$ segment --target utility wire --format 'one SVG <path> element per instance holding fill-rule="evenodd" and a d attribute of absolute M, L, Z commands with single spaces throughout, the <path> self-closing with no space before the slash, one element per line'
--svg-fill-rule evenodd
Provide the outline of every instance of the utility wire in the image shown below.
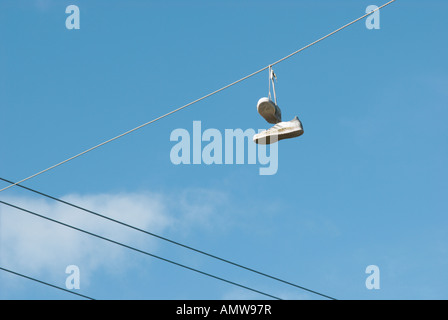
<path fill-rule="evenodd" d="M 126 248 L 146 255 L 169 263 L 201 274 L 239 287 L 248 290 L 252 291 L 271 298 L 278 300 L 282 300 L 282 299 L 273 295 L 251 288 L 229 280 L 208 273 L 185 265 L 153 254 L 131 246 L 122 243 L 99 235 L 65 223 L 59 221 L 34 212 L 12 204 L 0 200 L 0 203 L 16 209 L 30 214 L 47 220 L 72 229 L 89 235 Z"/>
<path fill-rule="evenodd" d="M 192 247 L 156 234 L 139 228 L 101 214 L 82 207 L 69 202 L 49 195 L 22 185 L 18 184 L 17 186 L 26 190 L 30 191 L 48 198 L 70 206 L 74 208 L 78 209 L 121 225 L 157 238 L 193 251 L 201 254 L 246 270 L 257 274 L 286 284 L 309 292 L 329 299 L 336 300 L 336 299 L 332 297 L 296 284 L 292 283 L 270 275 L 256 270 L 217 256 Z M 12 183 L 12 182 L 6 179 L 0 177 L 0 181 L 1 180 L 5 182 Z"/>
<path fill-rule="evenodd" d="M 0 266 L 0 270 L 19 276 L 48 286 L 67 292 L 90 300 L 96 300 L 90 297 L 61 287 L 42 281 L 37 279 L 8 269 L 1 267 Z"/>
<path fill-rule="evenodd" d="M 385 4 L 349 23 L 341 27 L 321 38 L 290 54 L 280 59 L 275 62 L 256 71 L 219 89 L 208 94 L 185 105 L 169 112 L 152 120 L 134 128 L 84 151 L 46 169 L 36 173 L 26 178 L 14 183 L 0 190 L 1 192 L 44 173 L 70 161 L 111 142 L 129 134 L 146 126 L 171 115 L 200 101 L 210 97 L 243 81 L 248 79 L 269 68 L 291 57 L 312 46 L 329 37 L 355 23 L 361 20 L 392 3 L 397 0 L 391 0 Z"/>

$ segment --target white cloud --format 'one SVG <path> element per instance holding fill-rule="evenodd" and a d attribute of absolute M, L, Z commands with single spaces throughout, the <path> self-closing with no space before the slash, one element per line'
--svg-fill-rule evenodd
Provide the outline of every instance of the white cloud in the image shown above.
<path fill-rule="evenodd" d="M 197 188 L 193 188 L 184 190 L 176 196 L 176 201 L 170 204 L 172 210 L 178 212 L 177 219 L 178 226 L 179 231 L 187 232 L 192 229 L 201 228 L 211 231 L 216 231 L 216 228 L 226 227 L 228 224 L 226 220 L 227 216 L 225 214 L 226 210 L 221 210 L 221 208 L 228 208 L 229 199 L 227 194 L 216 190 Z"/>
<path fill-rule="evenodd" d="M 130 250 L 117 245 L 4 205 L 0 205 L 0 263 L 3 267 L 35 277 L 63 287 L 67 276 L 64 271 L 68 265 L 77 265 L 81 271 L 83 290 L 89 286 L 91 277 L 97 272 L 106 273 L 111 275 L 124 274 L 136 266 Z M 167 234 L 176 234 L 173 240 L 182 242 L 186 237 L 203 232 L 207 233 L 225 230 L 231 218 L 222 213 L 228 206 L 228 195 L 219 191 L 199 188 L 184 190 L 177 194 L 159 194 L 147 192 L 85 195 L 72 194 L 61 197 L 61 199 L 100 214 L 152 233 L 170 238 Z M 41 197 L 27 196 L 3 196 L 1 200 L 76 227 L 160 256 L 165 256 L 161 251 L 164 241 L 61 203 Z M 9 277 L 9 286 L 14 288 L 18 281 L 13 277 Z M 188 263 L 194 263 L 195 259 L 191 258 Z"/>
<path fill-rule="evenodd" d="M 139 269 L 146 273 L 154 260 L 150 258 L 143 268 L 138 253 L 119 246 L 4 205 L 0 205 L 0 266 L 64 287 L 67 276 L 64 271 L 68 265 L 77 265 L 81 272 L 81 289 L 88 292 L 91 285 L 96 287 L 99 275 L 103 275 L 102 279 L 113 279 L 117 276 L 130 275 Z M 145 192 L 83 195 L 71 194 L 60 198 L 79 206 L 147 231 L 189 245 L 204 237 L 213 239 L 228 232 L 234 232 L 235 226 L 240 228 L 248 222 L 241 222 L 241 216 L 248 208 L 239 208 L 230 198 L 228 193 L 211 189 L 192 188 L 168 194 Z M 166 258 L 200 269 L 207 260 L 185 249 L 173 245 L 156 238 L 55 201 L 40 197 L 26 195 L 2 197 L 1 200 L 82 229 Z M 20 296 L 24 294 L 17 276 L 7 277 L 0 275 L 0 289 L 21 291 Z M 253 230 L 252 219 L 248 219 L 251 225 Z M 173 252 L 179 256 L 173 258 Z M 199 244 L 198 249 L 205 249 Z"/>
<path fill-rule="evenodd" d="M 89 275 L 99 269 L 113 272 L 126 267 L 129 262 L 125 258 L 126 249 L 108 242 L 7 206 L 2 204 L 0 214 L 0 265 L 29 275 L 43 275 L 55 281 L 65 277 L 65 267 L 72 264 L 89 271 L 83 273 L 83 285 L 88 284 Z M 141 194 L 90 195 L 86 196 L 76 195 L 64 196 L 65 200 L 112 218 L 155 233 L 161 233 L 173 222 L 165 210 L 162 198 L 158 195 L 147 193 Z M 156 250 L 156 239 L 112 222 L 60 203 L 39 198 L 23 197 L 6 197 L 1 200 L 99 235 L 148 251 Z"/>

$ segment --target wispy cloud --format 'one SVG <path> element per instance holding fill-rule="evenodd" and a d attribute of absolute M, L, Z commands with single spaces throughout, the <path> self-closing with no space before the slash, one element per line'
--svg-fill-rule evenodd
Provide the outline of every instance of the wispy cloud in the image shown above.
<path fill-rule="evenodd" d="M 98 269 L 122 268 L 126 267 L 126 262 L 123 248 L 109 244 L 104 241 L 43 219 L 20 211 L 16 209 L 2 206 L 1 212 L 0 241 L 0 262 L 4 266 L 32 274 L 44 274 L 49 277 L 64 274 L 66 266 L 73 264 L 81 266 L 86 270 L 93 272 Z M 144 229 L 149 229 L 155 232 L 162 232 L 170 225 L 171 221 L 165 210 L 163 203 L 159 195 L 146 194 L 86 195 L 88 196 L 70 195 L 63 198 L 68 201 L 110 217 Z M 68 206 L 58 203 L 35 198 L 17 197 L 9 197 L 3 200 L 24 208 L 85 230 L 131 245 L 139 246 L 148 249 L 156 249 L 155 240 L 148 237 L 144 238 L 138 233 L 119 225 Z M 88 273 L 83 275 L 83 282 L 88 283 Z"/>
<path fill-rule="evenodd" d="M 71 229 L 4 205 L 0 205 L 0 265 L 13 270 L 59 285 L 63 287 L 67 276 L 64 271 L 68 265 L 78 265 L 82 274 L 82 289 L 89 289 L 91 283 L 95 282 L 99 274 L 112 278 L 121 274 L 130 274 L 141 266 L 133 252 L 122 247 Z M 241 217 L 247 208 L 242 208 L 234 202 L 231 194 L 220 190 L 200 188 L 189 188 L 179 192 L 165 193 L 142 192 L 128 193 L 80 195 L 76 194 L 65 195 L 62 199 L 106 216 L 161 236 L 189 245 L 194 244 L 198 237 L 215 239 L 227 233 L 249 228 L 246 224 L 250 224 L 250 232 L 256 232 L 251 215 L 242 221 Z M 208 260 L 178 247 L 174 251 L 166 247 L 173 245 L 159 239 L 63 204 L 40 197 L 18 195 L 2 197 L 2 200 L 37 213 L 82 229 L 166 258 L 178 259 L 190 266 L 201 269 Z M 19 290 L 17 277 L 2 277 L 2 287 Z M 206 246 L 199 245 L 198 249 L 207 251 Z M 235 292 L 228 295 L 237 297 L 239 293 Z M 180 256 L 176 258 L 172 256 L 175 251 Z M 263 212 L 259 207 L 258 213 Z"/>
<path fill-rule="evenodd" d="M 66 277 L 65 268 L 69 265 L 77 265 L 82 271 L 83 288 L 88 287 L 92 275 L 96 272 L 116 274 L 127 270 L 132 267 L 133 261 L 128 259 L 128 251 L 124 248 L 7 206 L 0 205 L 0 265 L 23 273 L 40 277 L 63 286 Z M 159 194 L 148 192 L 109 194 L 81 195 L 75 194 L 65 195 L 62 199 L 103 215 L 147 231 L 163 236 L 174 233 L 183 238 L 193 231 L 214 230 L 217 225 L 223 228 L 224 222 L 218 208 L 226 203 L 227 195 L 218 191 L 199 189 L 190 189 L 177 194 Z M 158 255 L 163 256 L 163 253 L 157 253 L 163 241 L 105 219 L 48 199 L 26 196 L 10 196 L 1 198 L 4 201 L 73 226 Z"/>

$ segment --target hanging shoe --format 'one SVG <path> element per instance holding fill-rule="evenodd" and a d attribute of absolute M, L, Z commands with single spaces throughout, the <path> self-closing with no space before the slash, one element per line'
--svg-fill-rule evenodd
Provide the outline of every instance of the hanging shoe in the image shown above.
<path fill-rule="evenodd" d="M 257 110 L 260 115 L 269 123 L 274 124 L 281 122 L 281 111 L 277 104 L 268 98 L 265 97 L 260 99 L 257 104 Z"/>
<path fill-rule="evenodd" d="M 285 139 L 301 136 L 304 132 L 302 124 L 296 115 L 296 117 L 293 120 L 285 122 L 280 122 L 275 125 L 271 128 L 254 135 L 253 139 L 255 143 L 260 144 L 269 144 L 274 143 L 280 140 Z"/>

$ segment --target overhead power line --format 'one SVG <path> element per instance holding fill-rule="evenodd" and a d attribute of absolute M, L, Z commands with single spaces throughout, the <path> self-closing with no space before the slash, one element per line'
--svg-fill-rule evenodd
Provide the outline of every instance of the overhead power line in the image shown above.
<path fill-rule="evenodd" d="M 183 106 L 173 110 L 148 122 L 144 123 L 115 137 L 105 141 L 80 153 L 47 168 L 30 176 L 12 184 L 0 190 L 1 192 L 10 188 L 18 184 L 26 181 L 64 164 L 81 156 L 105 145 L 109 143 L 125 136 L 146 126 L 171 115 L 194 104 L 212 96 L 241 82 L 248 79 L 269 68 L 286 60 L 308 48 L 331 36 L 368 16 L 392 3 L 397 0 L 392 0 L 370 12 L 337 29 L 332 32 L 296 51 L 246 76 L 223 87 L 210 93 Z"/>
<path fill-rule="evenodd" d="M 84 211 L 88 213 L 124 226 L 157 238 L 198 253 L 243 269 L 257 274 L 277 281 L 309 292 L 329 299 L 336 300 L 335 298 L 313 290 L 307 288 L 273 276 L 242 265 L 195 248 L 167 238 L 120 221 L 101 214 L 61 199 L 52 196 L 44 193 L 22 185 L 18 184 L 17 186 L 24 189 L 43 196 L 80 210 Z M 13 183 L 6 179 L 0 177 L 0 181 L 1 180 L 8 183 Z"/>
<path fill-rule="evenodd" d="M 27 276 L 21 273 L 16 272 L 5 268 L 4 267 L 0 267 L 0 270 L 19 276 L 39 283 L 48 286 L 55 288 L 59 290 L 67 292 L 71 294 L 75 295 L 91 300 L 96 300 L 90 297 L 61 287 L 42 281 L 33 277 Z"/>
<path fill-rule="evenodd" d="M 63 226 L 86 234 L 106 241 L 137 252 L 160 260 L 195 272 L 233 285 L 277 300 L 283 300 L 280 298 L 275 296 L 261 291 L 214 275 L 182 264 L 156 255 L 140 249 L 122 243 L 91 232 L 85 230 L 60 221 L 47 217 L 41 214 L 35 212 L 0 200 L 0 203 L 16 209 L 30 214 Z"/>

